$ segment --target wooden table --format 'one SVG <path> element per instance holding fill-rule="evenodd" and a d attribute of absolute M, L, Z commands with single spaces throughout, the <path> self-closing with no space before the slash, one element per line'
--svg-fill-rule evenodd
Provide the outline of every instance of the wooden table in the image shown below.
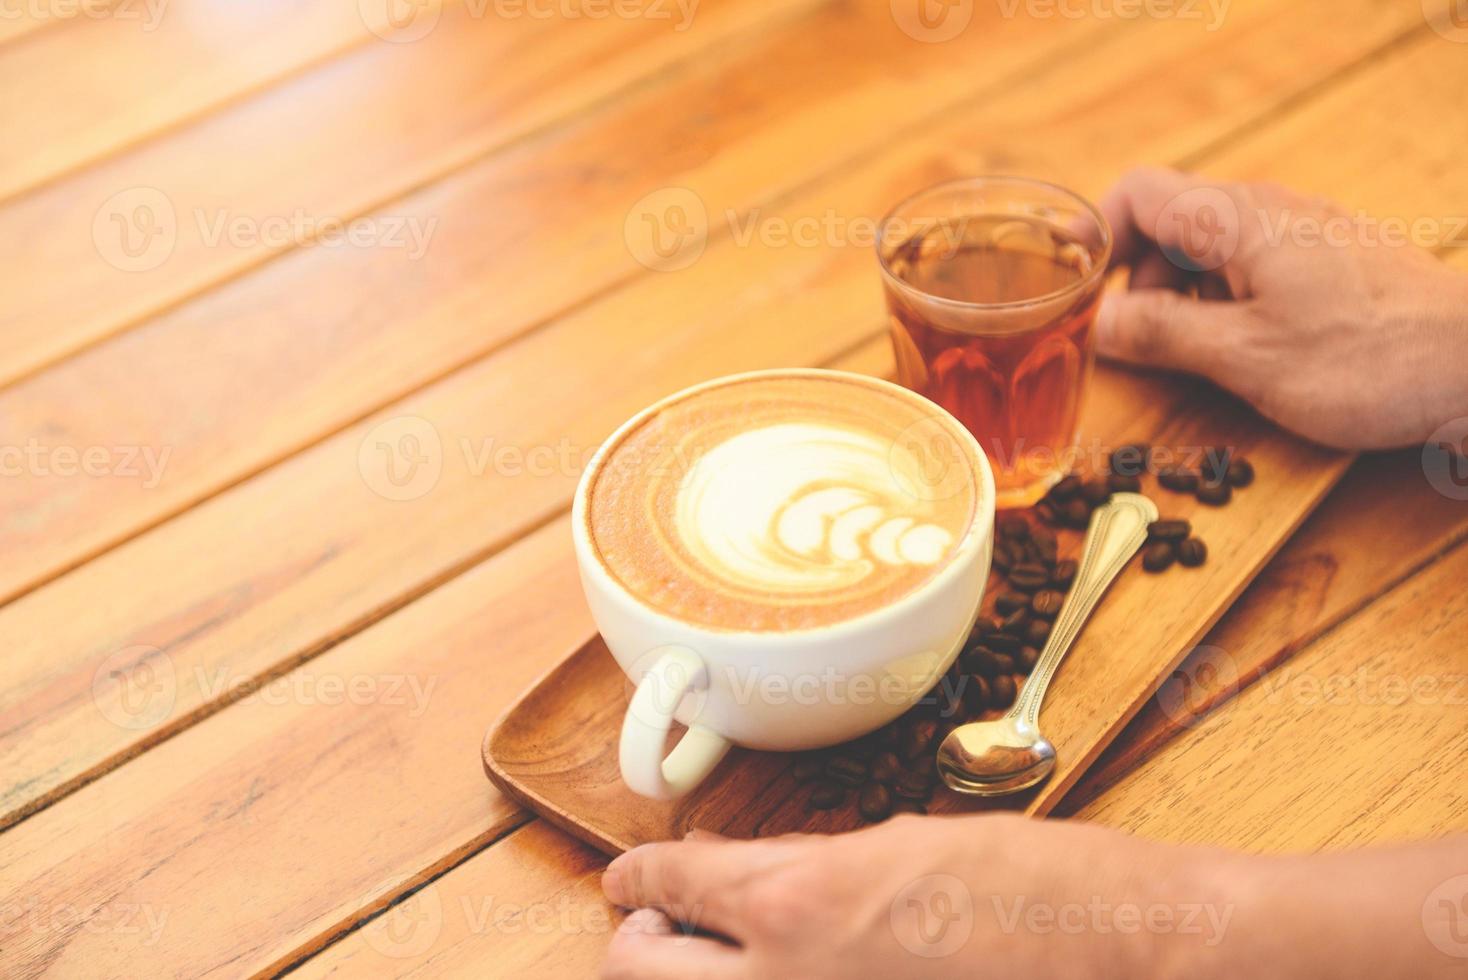
<path fill-rule="evenodd" d="M 0 18 L 0 237 L 11 246 L 0 272 L 0 638 L 0 973 L 7 975 L 581 975 L 594 969 L 615 920 L 598 893 L 601 858 L 498 797 L 479 770 L 479 736 L 513 696 L 589 635 L 564 517 L 581 459 L 618 421 L 655 397 L 702 377 L 770 364 L 888 367 L 876 273 L 862 228 L 906 191 L 951 174 L 1007 170 L 1053 177 L 1094 196 L 1133 162 L 1165 162 L 1228 178 L 1281 180 L 1388 217 L 1425 220 L 1446 260 L 1462 265 L 1468 119 L 1453 100 L 1468 81 L 1468 37 L 1438 4 L 1365 0 L 1244 0 L 1147 15 L 1120 1 L 957 3 L 924 22 L 904 0 L 707 0 L 688 18 L 668 0 L 621 5 L 377 0 L 123 0 L 87 5 L 38 0 Z M 1066 802 L 1064 812 L 1153 836 L 1266 849 L 1337 847 L 1468 827 L 1463 627 L 1468 621 L 1468 504 L 1427 480 L 1417 451 L 1364 457 L 1207 640 L 1236 666 L 1238 683 L 1209 689 L 1205 649 L 1138 719 Z M 1435 681 L 1439 694 L 1395 697 L 1394 678 Z"/>

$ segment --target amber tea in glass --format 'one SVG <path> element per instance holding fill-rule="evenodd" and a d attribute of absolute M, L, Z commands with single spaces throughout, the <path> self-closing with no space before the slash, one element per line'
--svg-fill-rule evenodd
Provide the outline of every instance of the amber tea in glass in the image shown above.
<path fill-rule="evenodd" d="M 993 463 L 1001 508 L 1032 505 L 1074 462 L 1078 416 L 1094 360 L 1093 329 L 1111 243 L 1105 220 L 1090 203 L 1058 186 L 1021 178 L 990 177 L 958 181 L 933 187 L 904 202 L 883 220 L 878 244 L 899 381 L 945 407 L 971 430 Z"/>

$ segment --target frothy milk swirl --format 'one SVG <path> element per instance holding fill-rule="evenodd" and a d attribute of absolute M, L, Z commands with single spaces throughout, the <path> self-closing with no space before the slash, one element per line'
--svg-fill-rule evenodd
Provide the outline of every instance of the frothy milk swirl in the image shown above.
<path fill-rule="evenodd" d="M 967 437 L 954 438 L 956 423 L 920 397 L 884 384 L 837 373 L 795 373 L 750 376 L 695 390 L 660 406 L 618 437 L 593 476 L 585 520 L 604 567 L 640 600 L 679 619 L 737 630 L 785 630 L 829 624 L 880 608 L 920 586 L 946 564 L 973 521 L 978 498 L 976 449 Z"/>
<path fill-rule="evenodd" d="M 874 434 L 814 423 L 782 423 L 738 434 L 707 451 L 689 471 L 677 493 L 675 527 L 685 549 L 710 573 L 746 589 L 793 593 L 834 592 L 854 588 L 885 567 L 936 564 L 944 558 L 955 540 L 952 531 L 914 515 L 914 501 L 900 487 L 893 469 L 907 464 L 917 476 L 917 461 Z"/>

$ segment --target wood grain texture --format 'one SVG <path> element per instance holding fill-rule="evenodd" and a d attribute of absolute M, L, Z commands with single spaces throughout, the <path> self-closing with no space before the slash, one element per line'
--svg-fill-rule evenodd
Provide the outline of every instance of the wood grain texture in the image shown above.
<path fill-rule="evenodd" d="M 890 119 L 929 90 L 945 93 L 940 108 L 1061 47 L 1072 31 L 1046 32 L 1025 19 L 933 53 L 895 30 L 886 4 L 824 6 L 809 18 L 764 0 L 747 7 L 790 18 L 751 44 L 718 44 L 748 18 L 714 18 L 664 44 L 588 50 L 582 34 L 523 53 L 528 60 L 610 58 L 604 77 L 648 61 L 649 71 L 698 40 L 716 49 L 696 67 L 658 79 L 582 120 L 528 139 L 373 213 L 382 228 L 418 229 L 427 251 L 393 247 L 317 247 L 296 251 L 0 396 L 0 439 L 22 443 L 38 430 L 74 446 L 141 446 L 168 461 L 156 478 L 81 478 L 27 473 L 2 488 L 12 518 L 0 526 L 0 544 L 12 557 L 0 570 L 0 600 L 9 598 L 297 450 L 623 281 L 653 275 L 635 259 L 622 235 L 629 211 L 642 196 L 672 187 L 694 188 L 712 214 L 744 211 L 860 154 L 890 130 Z M 279 180 L 273 167 L 229 171 L 250 185 L 216 188 L 214 169 L 185 178 L 178 205 L 235 199 L 286 209 L 303 206 L 307 177 Z M 328 167 L 318 175 L 317 199 L 342 179 L 360 195 L 403 184 L 368 156 L 347 168 Z M 51 301 L 31 270 L 16 270 L 32 334 L 52 341 Z M 399 57 L 381 85 L 416 121 L 415 61 Z M 186 268 L 230 259 L 225 250 L 180 240 L 177 260 Z M 811 36 L 846 40 L 851 56 L 831 65 L 811 57 Z M 322 71 L 324 114 L 356 80 L 335 75 L 356 62 Z M 165 189 L 201 152 L 165 145 Z M 148 307 L 162 301 L 143 274 L 124 275 L 127 293 Z M 189 286 L 170 257 L 153 278 L 172 297 Z M 77 301 L 110 311 L 117 292 L 66 286 Z M 44 242 L 90 235 L 91 219 L 85 207 L 81 215 Z M 214 126 L 234 133 L 252 119 L 242 110 Z M 284 110 L 265 100 L 261 110 L 289 113 L 301 93 L 286 89 Z M 566 100 L 566 89 L 546 84 L 541 106 Z M 513 100 L 520 86 L 485 88 Z M 374 49 L 362 54 L 374 64 L 388 59 Z M 589 67 L 571 87 L 596 80 Z M 29 215 L 28 223 L 46 225 L 45 211 Z M 461 60 L 477 54 L 473 46 L 455 49 Z M 377 139 L 400 140 L 389 127 Z M 340 137 L 341 121 L 322 138 Z"/>
<path fill-rule="evenodd" d="M 289 669 L 472 564 L 564 508 L 583 457 L 620 421 L 643 405 L 687 383 L 745 368 L 827 362 L 877 329 L 882 320 L 871 256 L 864 246 L 804 249 L 743 245 L 726 238 L 712 243 L 699 262 L 676 274 L 649 275 L 367 419 L 0 610 L 0 629 L 24 639 L 0 667 L 0 705 L 13 721 L 0 738 L 0 763 L 14 776 L 0 792 L 4 820 L 15 820 L 225 701 L 192 681 L 196 669 L 244 679 L 266 677 Z M 1158 157 L 1200 144 L 1209 134 L 1194 124 L 1184 144 L 1169 124 L 1196 118 L 1197 98 L 1160 99 L 1143 81 L 1149 51 L 1165 75 L 1183 51 L 1221 60 L 1226 37 L 1159 24 L 1125 59 L 1108 50 L 1065 63 L 1063 77 L 1043 77 L 982 105 L 990 124 L 964 117 L 923 145 L 896 145 L 861 168 L 763 213 L 773 223 L 824 214 L 874 216 L 908 190 L 944 174 L 985 168 L 980 150 L 957 159 L 964 140 L 989 139 L 1028 105 L 1031 124 L 1013 150 L 1039 146 L 1070 161 L 1072 180 L 1096 194 L 1112 176 L 1089 147 L 1106 120 L 1072 117 L 1054 87 L 1104 78 L 1109 65 L 1125 71 L 1113 87 L 1126 119 L 1150 118 Z M 263 419 L 219 403 L 214 411 L 240 426 L 238 435 L 204 444 L 207 452 L 229 452 L 235 439 L 260 440 L 311 415 L 309 393 L 345 385 L 372 392 L 409 367 L 385 351 L 334 347 L 335 329 L 300 334 L 296 339 L 335 351 L 326 375 L 308 358 L 287 360 L 251 354 L 263 333 L 291 324 L 290 303 L 320 308 L 315 296 L 359 294 L 362 281 L 300 280 L 284 260 L 261 272 L 291 284 L 231 335 L 240 354 L 213 372 L 190 370 L 199 352 L 185 341 L 155 352 L 174 366 L 151 399 L 182 394 L 171 417 L 182 422 L 208 410 L 185 397 L 202 376 L 255 404 L 252 384 L 280 394 L 271 379 L 300 368 L 299 397 Z M 411 319 L 412 351 L 431 351 L 442 330 L 475 330 L 482 319 L 465 319 L 481 296 L 472 265 L 443 268 L 441 278 L 395 279 L 395 310 L 410 307 L 419 288 L 428 319 Z M 130 728 L 109 723 L 90 697 L 98 677 L 111 698 L 127 690 L 107 683 L 120 661 L 125 678 L 147 677 L 139 650 L 164 650 L 182 668 L 174 699 L 156 718 L 140 712 Z M 382 450 L 418 433 L 414 419 L 428 421 L 440 450 L 438 482 L 414 500 L 391 500 Z M 56 376 L 61 392 L 123 383 L 127 365 L 158 362 L 139 347 L 134 358 L 92 375 L 77 361 Z M 1262 112 L 1275 102 L 1264 78 L 1252 106 Z M 71 613 L 97 594 L 111 598 L 80 617 Z M 210 295 L 226 306 L 239 298 L 224 288 Z M 1289 33 L 1276 41 L 1282 50 L 1302 43 Z M 1374 124 L 1392 124 L 1385 110 Z"/>
<path fill-rule="evenodd" d="M 95 342 L 288 250 L 320 241 L 326 251 L 354 247 L 333 237 L 330 221 L 343 225 L 374 208 L 377 216 L 354 225 L 368 246 L 413 253 L 433 246 L 433 224 L 401 228 L 389 202 L 505 145 L 615 98 L 617 92 L 669 71 L 703 49 L 764 36 L 766 21 L 802 21 L 821 1 L 740 0 L 707 7 L 689 30 L 667 20 L 495 17 L 480 3 L 447 4 L 431 32 L 413 43 L 368 43 L 288 81 L 0 206 L 0 236 L 31 242 L 0 270 L 0 288 L 8 298 L 0 323 L 0 384 Z M 159 234 L 145 239 L 131 208 L 153 206 Z M 221 318 L 214 330 L 226 334 L 235 324 Z"/>
<path fill-rule="evenodd" d="M 1077 814 L 1162 840 L 1215 842 L 1255 851 L 1305 851 L 1434 836 L 1468 829 L 1468 730 L 1462 723 L 1468 703 L 1468 667 L 1462 655 L 1462 624 L 1468 613 L 1468 593 L 1461 587 L 1468 573 L 1468 547 L 1459 546 L 1425 571 L 1405 581 L 1337 629 L 1221 707 Z"/>

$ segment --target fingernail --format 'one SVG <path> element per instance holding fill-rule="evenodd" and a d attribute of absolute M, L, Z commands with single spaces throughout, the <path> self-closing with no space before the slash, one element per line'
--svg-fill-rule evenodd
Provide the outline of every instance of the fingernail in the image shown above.
<path fill-rule="evenodd" d="M 605 897 L 614 904 L 622 905 L 625 900 L 621 869 L 618 865 L 621 861 L 620 857 L 607 866 L 602 875 L 601 882 Z"/>

